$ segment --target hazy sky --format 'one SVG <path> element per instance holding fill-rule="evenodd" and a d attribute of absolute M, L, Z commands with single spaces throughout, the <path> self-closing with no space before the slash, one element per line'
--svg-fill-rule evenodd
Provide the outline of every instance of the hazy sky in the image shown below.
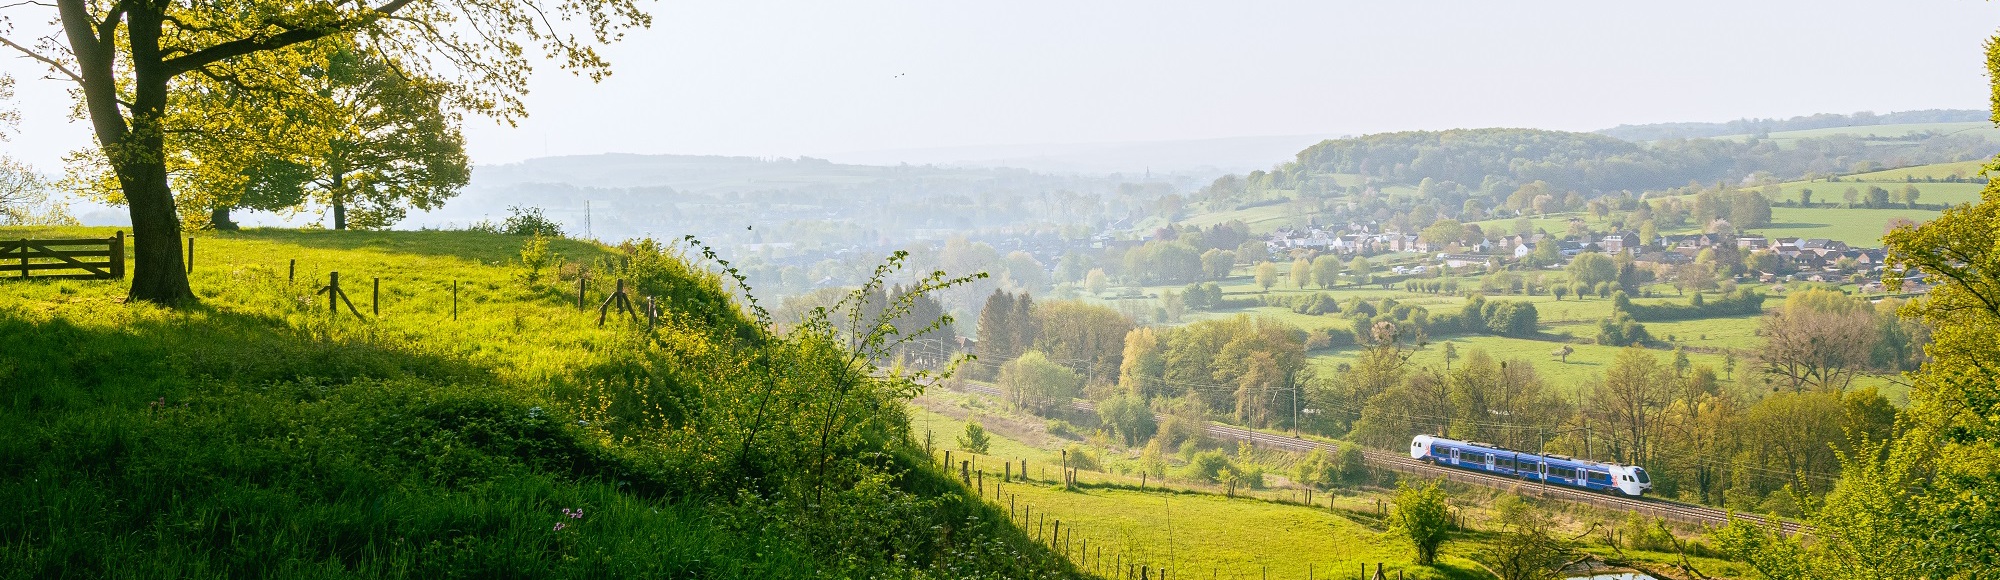
<path fill-rule="evenodd" d="M 1261 135 L 1354 134 L 1392 130 L 1495 126 L 1588 130 L 1628 123 L 1986 106 L 1981 43 L 2000 26 L 2000 4 L 1973 0 L 1574 2 L 1127 2 L 1057 2 L 663 2 L 650 5 L 657 24 L 606 50 L 616 73 L 597 86 L 547 66 L 531 81 L 530 118 L 514 129 L 476 118 L 467 124 L 468 146 L 475 163 L 492 164 L 548 155 L 608 152 L 818 156 L 858 151 L 973 145 L 1140 141 Z M 18 76 L 24 133 L 0 148 L 51 171 L 63 152 L 90 143 L 86 125 L 67 121 L 66 84 L 38 79 L 41 71 L 24 59 L 6 58 L 0 68 Z"/>

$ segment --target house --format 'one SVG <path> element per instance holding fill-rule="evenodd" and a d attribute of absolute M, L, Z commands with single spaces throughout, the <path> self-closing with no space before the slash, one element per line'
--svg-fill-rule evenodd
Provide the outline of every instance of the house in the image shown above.
<path fill-rule="evenodd" d="M 1607 253 L 1616 253 L 1627 250 L 1635 250 L 1645 245 L 1639 241 L 1639 237 L 1636 233 L 1628 232 L 1611 232 L 1601 237 L 1597 242 Z"/>
<path fill-rule="evenodd" d="M 1490 256 L 1473 254 L 1461 254 L 1441 253 L 1436 256 L 1447 266 L 1454 268 L 1459 268 L 1467 266 L 1484 266 L 1494 257 Z"/>
<path fill-rule="evenodd" d="M 1816 238 L 1812 239 L 1808 239 L 1798 242 L 1798 247 L 1802 250 L 1810 250 L 1815 251 L 1824 250 L 1836 252 L 1844 251 L 1849 248 L 1845 243 L 1834 240 L 1823 238 Z"/>
<path fill-rule="evenodd" d="M 1634 255 L 1634 261 L 1641 263 L 1650 263 L 1666 265 L 1676 265 L 1692 263 L 1694 259 L 1686 253 L 1678 251 L 1658 251 Z"/>
<path fill-rule="evenodd" d="M 1523 243 L 1514 246 L 1513 255 L 1515 259 L 1523 259 L 1532 254 L 1535 247 L 1533 244 Z"/>
<path fill-rule="evenodd" d="M 1722 238 L 1721 234 L 1707 233 L 1705 234 L 1697 234 L 1666 236 L 1665 240 L 1668 247 L 1676 249 L 1700 249 L 1709 247 L 1721 242 Z"/>
<path fill-rule="evenodd" d="M 1745 235 L 1737 238 L 1737 245 L 1739 249 L 1751 251 L 1767 249 L 1770 247 L 1770 241 L 1767 237 L 1759 235 Z"/>
<path fill-rule="evenodd" d="M 1588 252 L 1602 252 L 1602 247 L 1595 243 L 1587 240 L 1567 240 L 1559 242 L 1559 254 L 1565 259 L 1573 257 L 1581 253 Z"/>
<path fill-rule="evenodd" d="M 1879 267 L 1886 263 L 1886 251 L 1879 248 L 1868 248 L 1870 249 L 1850 250 L 1850 257 L 1854 258 L 1857 264 L 1875 267 Z"/>

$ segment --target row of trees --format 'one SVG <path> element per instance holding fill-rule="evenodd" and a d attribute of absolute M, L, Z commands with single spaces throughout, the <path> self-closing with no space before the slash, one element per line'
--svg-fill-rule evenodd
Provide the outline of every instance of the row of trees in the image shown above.
<path fill-rule="evenodd" d="M 1687 363 L 1683 355 L 1666 361 L 1646 348 L 1622 349 L 1601 378 L 1584 385 L 1575 399 L 1552 392 L 1529 360 L 1498 360 L 1477 348 L 1461 359 L 1447 342 L 1446 367 L 1414 368 L 1406 363 L 1409 352 L 1395 337 L 1395 330 L 1378 325 L 1378 333 L 1388 339 L 1369 346 L 1339 379 L 1312 388 L 1316 430 L 1384 447 L 1400 448 L 1412 433 L 1428 433 L 1646 466 L 1662 495 L 1750 510 L 1800 513 L 1793 491 L 1807 496 L 1825 493 L 1839 470 L 1839 455 L 1894 434 L 1895 408 L 1873 390 L 1781 392 L 1750 388 L 1751 380 L 1730 385 L 1712 368 Z"/>

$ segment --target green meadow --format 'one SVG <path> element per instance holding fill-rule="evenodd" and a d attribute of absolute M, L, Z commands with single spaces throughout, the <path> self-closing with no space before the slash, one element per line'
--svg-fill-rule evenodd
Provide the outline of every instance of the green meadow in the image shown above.
<path fill-rule="evenodd" d="M 124 301 L 125 280 L 0 280 L 0 335 L 8 336 L 0 375 L 0 569 L 18 577 L 831 578 L 952 572 L 951 577 L 1076 578 L 1076 570 L 1005 522 L 1005 514 L 981 505 L 902 436 L 905 417 L 893 398 L 855 390 L 856 406 L 811 407 L 827 377 L 751 374 L 761 367 L 808 373 L 816 364 L 807 345 L 762 334 L 737 308 L 717 276 L 668 252 L 556 240 L 556 262 L 532 276 L 521 264 L 523 237 L 463 232 L 252 231 L 196 235 L 191 282 L 203 304 L 178 311 Z M 821 449 L 836 474 L 870 464 L 807 512 L 791 499 L 810 481 L 802 419 L 818 410 L 867 418 Z M 628 277 L 632 289 L 665 299 L 657 324 L 614 318 L 603 325 L 575 305 L 576 276 L 593 272 L 587 302 L 604 300 L 613 277 Z M 3 229 L 4 238 L 102 237 L 109 228 Z M 359 312 L 329 312 L 321 289 L 335 270 Z M 764 437 L 751 436 L 765 407 L 777 407 Z"/>

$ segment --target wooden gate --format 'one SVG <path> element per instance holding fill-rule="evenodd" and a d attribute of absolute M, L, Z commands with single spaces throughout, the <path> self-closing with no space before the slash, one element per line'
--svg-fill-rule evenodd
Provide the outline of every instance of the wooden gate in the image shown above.
<path fill-rule="evenodd" d="M 123 279 L 125 272 L 124 232 L 119 231 L 115 236 L 97 239 L 0 240 L 0 277 L 31 278 Z M 84 261 L 79 258 L 103 258 L 103 261 Z M 58 271 L 55 273 L 37 273 L 45 271 Z"/>

